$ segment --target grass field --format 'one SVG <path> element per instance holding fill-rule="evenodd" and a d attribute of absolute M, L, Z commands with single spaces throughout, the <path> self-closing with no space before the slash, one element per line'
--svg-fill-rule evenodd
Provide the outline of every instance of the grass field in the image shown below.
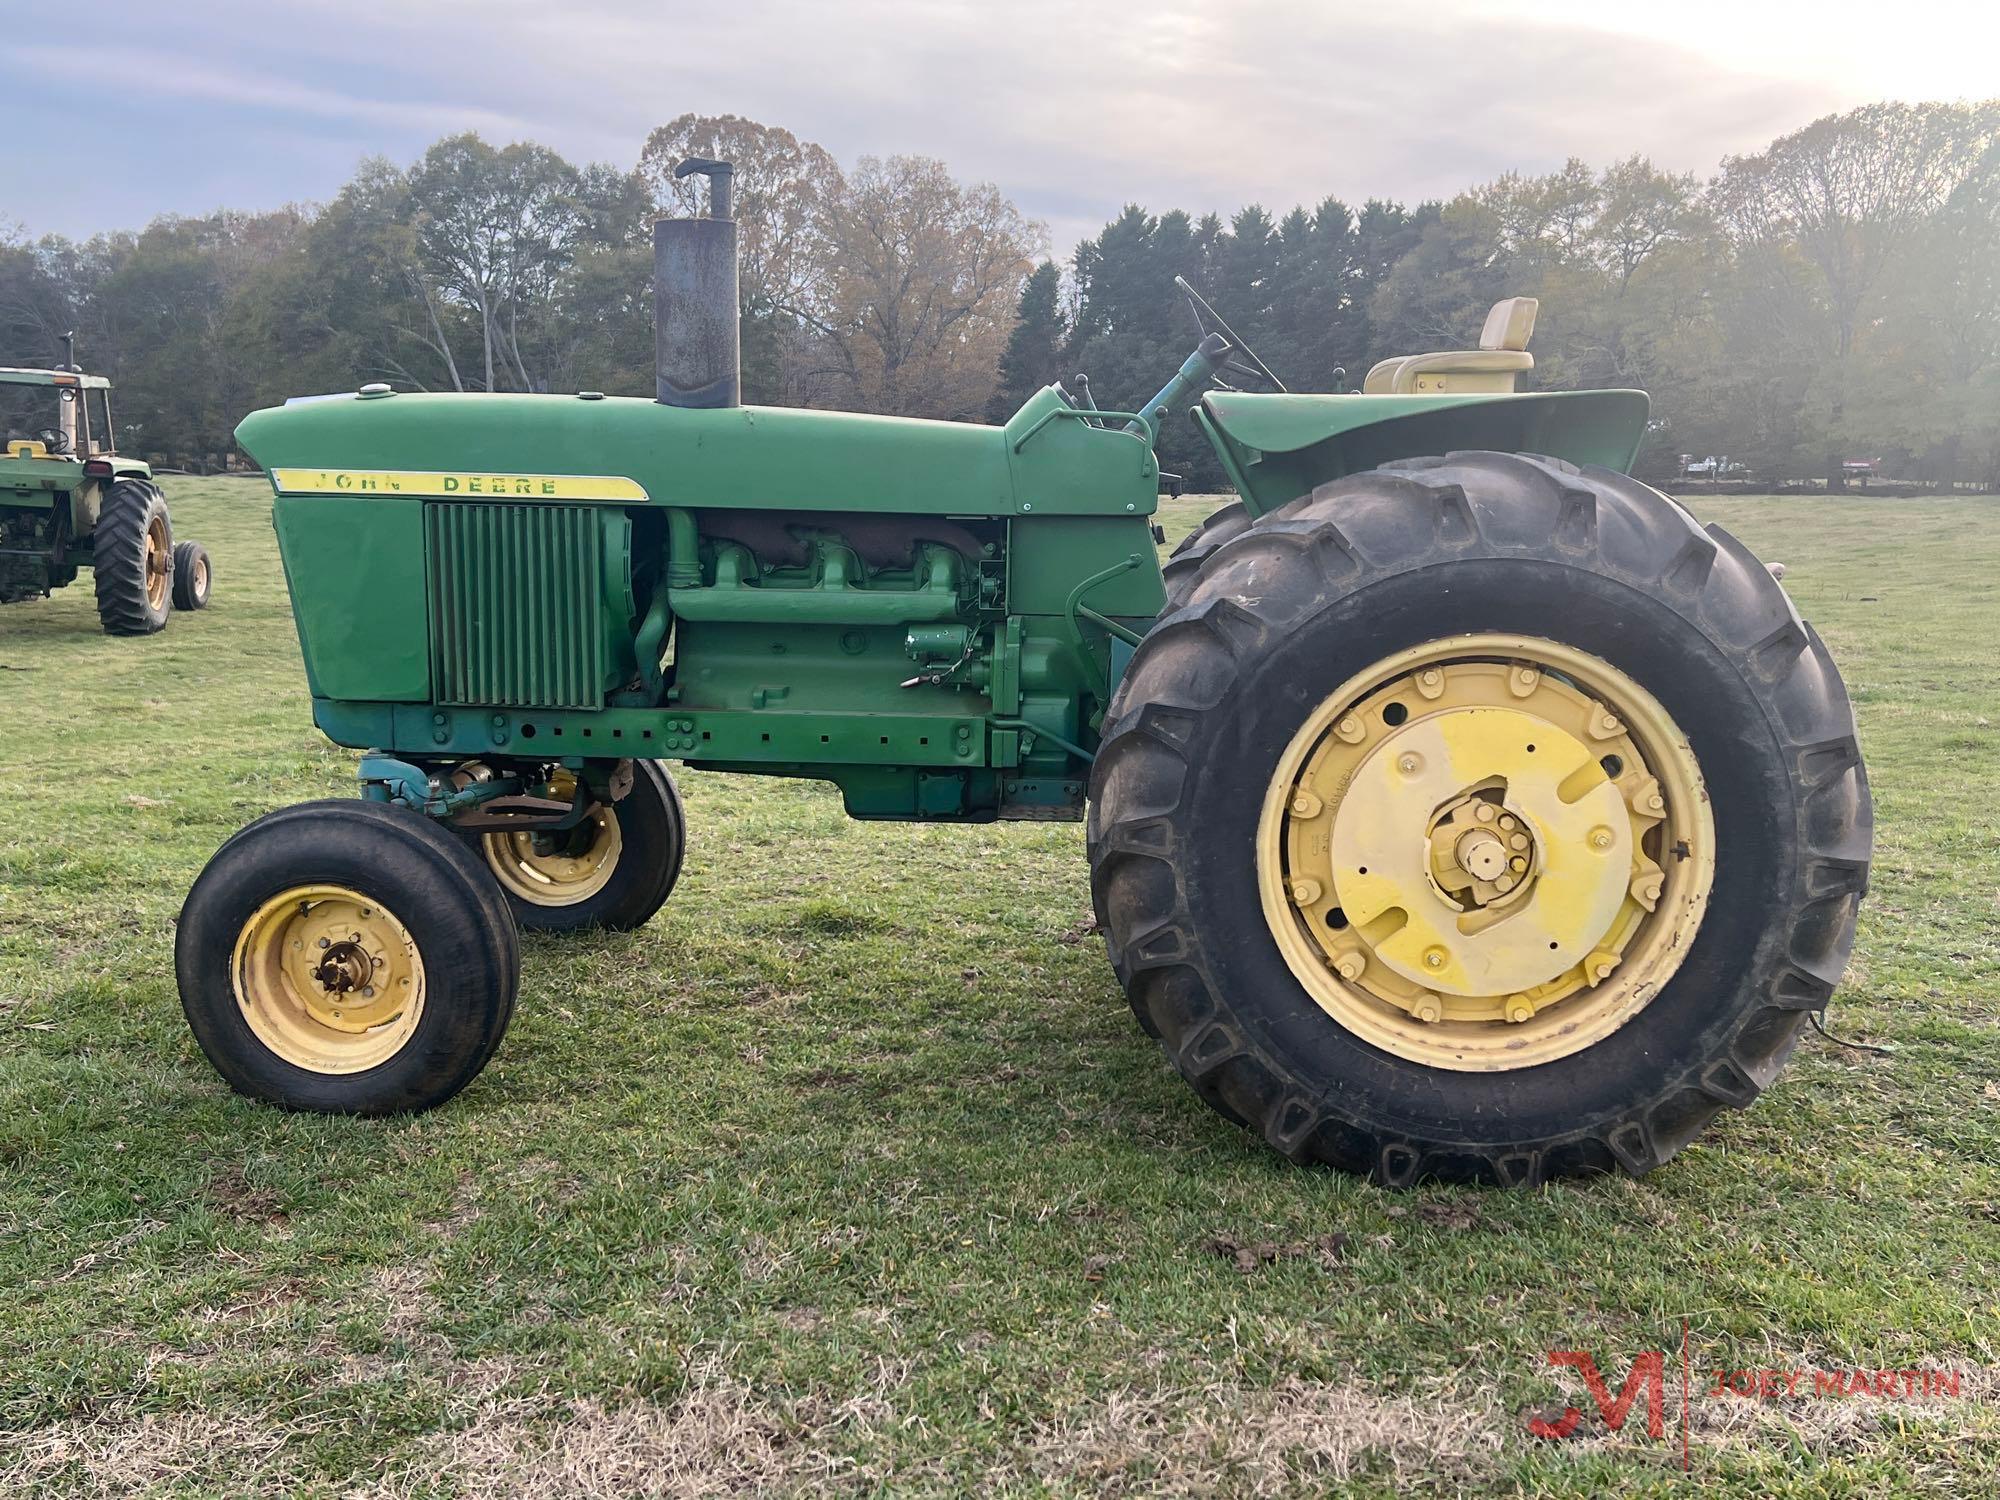
<path fill-rule="evenodd" d="M 1698 504 L 1773 560 L 1842 663 L 1858 705 L 1878 803 L 1876 882 L 1832 1028 L 1894 1053 L 1847 1052 L 1809 1035 L 1780 1084 L 1651 1178 L 1566 1185 L 1528 1196 L 1428 1188 L 1405 1196 L 1284 1163 L 1202 1107 L 1131 1020 L 1092 929 L 1079 827 L 1026 824 L 967 829 L 852 825 L 827 788 L 684 774 L 692 850 L 674 900 L 639 934 L 527 942 L 520 1014 L 493 1067 L 449 1108 L 387 1124 L 285 1115 L 234 1099 L 197 1054 L 174 998 L 171 927 L 190 881 L 227 833 L 280 804 L 352 790 L 352 760 L 313 731 L 260 483 L 169 480 L 177 527 L 215 555 L 215 606 L 141 642 L 99 636 L 87 582 L 0 621 L 0 1491 L 43 1494 L 591 1495 L 744 1493 L 1533 1493 L 1994 1494 L 2000 1463 L 2000 503 L 1732 499 Z M 1959 1397 L 1825 1396 L 1706 1396 L 1716 1370 L 1955 1369 Z M 1634 1355 L 1667 1350 L 1665 1434 L 1646 1435 L 1643 1398 L 1615 1437 L 1550 1349 L 1591 1349 L 1616 1392 Z M 1523 1417 L 1572 1401 L 1588 1419 L 1569 1443 L 1531 1438 Z M 1205 509 L 1191 499 L 1169 507 L 1176 537 Z"/>

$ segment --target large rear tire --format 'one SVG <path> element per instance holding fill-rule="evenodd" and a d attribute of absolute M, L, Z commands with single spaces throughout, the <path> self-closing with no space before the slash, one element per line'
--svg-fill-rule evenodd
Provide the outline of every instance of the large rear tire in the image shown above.
<path fill-rule="evenodd" d="M 1400 1187 L 1427 1178 L 1522 1185 L 1617 1167 L 1638 1175 L 1672 1157 L 1723 1107 L 1746 1107 L 1782 1068 L 1808 1012 L 1824 1007 L 1847 959 L 1870 856 L 1871 810 L 1851 710 L 1832 660 L 1773 579 L 1734 539 L 1624 475 L 1520 455 L 1464 452 L 1340 479 L 1220 540 L 1184 580 L 1183 607 L 1163 617 L 1136 652 L 1110 708 L 1093 776 L 1089 836 L 1094 898 L 1114 964 L 1137 1014 L 1204 1099 L 1294 1159 L 1325 1161 Z"/>
<path fill-rule="evenodd" d="M 1206 517 L 1201 524 L 1175 547 L 1163 568 L 1167 604 L 1163 614 L 1179 608 L 1186 603 L 1203 566 L 1223 545 L 1250 528 L 1254 520 L 1241 500 L 1227 503 Z"/>
<path fill-rule="evenodd" d="M 571 932 L 597 928 L 624 932 L 644 925 L 663 905 L 677 881 L 685 854 L 685 814 L 668 769 L 656 761 L 635 761 L 632 787 L 622 800 L 598 807 L 579 828 L 556 834 L 506 831 L 465 834 L 503 893 L 518 925 L 528 931 Z"/>
<path fill-rule="evenodd" d="M 218 850 L 191 889 L 177 926 L 176 971 L 184 1011 L 204 1054 L 237 1092 L 291 1109 L 370 1116 L 426 1110 L 449 1100 L 477 1076 L 497 1048 L 512 1017 L 519 975 L 518 938 L 500 891 L 462 843 L 422 815 L 363 800 L 329 800 L 283 808 L 245 827 Z"/>
<path fill-rule="evenodd" d="M 97 606 L 103 631 L 114 636 L 136 636 L 156 632 L 166 624 L 173 607 L 173 546 L 171 524 L 164 495 L 148 481 L 129 479 L 113 484 L 103 499 L 93 537 L 93 571 Z"/>

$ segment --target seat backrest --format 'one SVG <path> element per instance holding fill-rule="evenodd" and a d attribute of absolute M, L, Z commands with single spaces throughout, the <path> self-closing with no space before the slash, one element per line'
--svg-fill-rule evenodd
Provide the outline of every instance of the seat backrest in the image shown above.
<path fill-rule="evenodd" d="M 1493 304 L 1485 321 L 1478 344 L 1479 349 L 1485 351 L 1525 351 L 1532 336 L 1538 312 L 1538 298 L 1518 296 L 1500 300 Z"/>

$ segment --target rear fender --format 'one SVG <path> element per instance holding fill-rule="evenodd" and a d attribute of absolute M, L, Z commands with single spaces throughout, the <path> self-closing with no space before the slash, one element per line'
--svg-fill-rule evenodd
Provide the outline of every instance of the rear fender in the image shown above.
<path fill-rule="evenodd" d="M 1210 392 L 1192 414 L 1251 514 L 1262 515 L 1328 481 L 1400 459 L 1471 449 L 1529 452 L 1629 473 L 1645 432 L 1650 400 L 1643 392 L 1628 390 L 1476 395 L 1307 395 Z"/>

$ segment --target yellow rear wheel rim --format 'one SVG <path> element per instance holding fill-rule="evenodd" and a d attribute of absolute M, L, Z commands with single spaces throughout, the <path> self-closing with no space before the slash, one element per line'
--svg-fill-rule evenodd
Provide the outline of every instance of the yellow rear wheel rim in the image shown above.
<path fill-rule="evenodd" d="M 1290 968 L 1325 1013 L 1368 1043 L 1408 1060 L 1457 1071 L 1501 1071 L 1549 1062 L 1595 1045 L 1644 1009 L 1680 965 L 1702 920 L 1713 884 L 1716 833 L 1698 762 L 1686 738 L 1656 699 L 1628 675 L 1592 654 L 1542 638 L 1500 633 L 1447 638 L 1394 654 L 1347 681 L 1312 712 L 1283 755 L 1265 798 L 1257 839 L 1258 880 L 1265 916 Z"/>
<path fill-rule="evenodd" d="M 167 519 L 156 515 L 148 525 L 144 558 L 147 597 L 151 608 L 157 611 L 165 607 L 169 596 L 172 570 L 172 551 Z"/>
<path fill-rule="evenodd" d="M 417 945 L 402 922 L 376 900 L 347 887 L 315 884 L 291 887 L 263 904 L 241 928 L 232 955 L 232 983 L 243 1017 L 260 1042 L 288 1063 L 321 1074 L 349 1074 L 378 1066 L 399 1052 L 414 1033 L 425 1002 L 425 970 Z"/>
<path fill-rule="evenodd" d="M 487 864 L 503 888 L 518 898 L 535 906 L 558 907 L 580 904 L 604 889 L 615 871 L 622 849 L 622 836 L 614 809 L 600 804 L 577 829 L 552 837 L 544 836 L 540 847 L 533 832 L 508 830 L 486 833 L 480 842 Z M 574 794 L 575 783 L 564 773 L 551 782 L 550 795 L 564 799 Z"/>

